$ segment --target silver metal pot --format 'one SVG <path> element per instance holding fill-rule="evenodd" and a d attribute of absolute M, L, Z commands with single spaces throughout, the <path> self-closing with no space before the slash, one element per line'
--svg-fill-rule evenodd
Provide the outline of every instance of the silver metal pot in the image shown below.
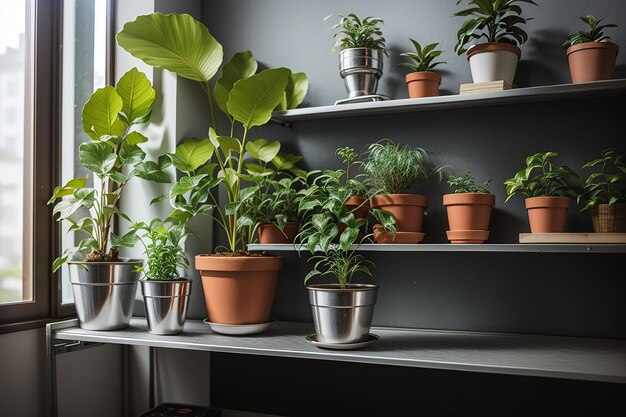
<path fill-rule="evenodd" d="M 339 284 L 323 284 L 321 285 L 311 285 L 307 286 L 318 341 L 324 343 L 354 343 L 363 341 L 368 337 L 377 296 L 378 286 L 367 284 L 353 284 L 347 289 L 340 289 Z"/>
<path fill-rule="evenodd" d="M 139 275 L 135 270 L 144 263 L 140 260 L 126 260 L 119 262 L 98 262 L 68 261 L 69 273 L 80 327 L 89 330 L 115 330 L 128 327 L 132 313 Z"/>
<path fill-rule="evenodd" d="M 343 79 L 350 98 L 377 94 L 376 93 L 379 78 L 381 77 L 383 69 L 383 53 L 379 50 L 368 48 L 351 48 L 340 51 L 340 74 Z"/>
<path fill-rule="evenodd" d="M 186 318 L 188 307 L 189 294 L 190 294 L 192 281 L 186 277 L 181 279 L 173 281 L 162 281 L 140 280 L 144 300 L 149 332 L 153 334 L 167 335 L 176 334 L 182 332 Z"/>

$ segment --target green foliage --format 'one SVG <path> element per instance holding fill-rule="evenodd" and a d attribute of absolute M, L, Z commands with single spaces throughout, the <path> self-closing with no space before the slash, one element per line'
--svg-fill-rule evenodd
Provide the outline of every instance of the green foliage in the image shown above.
<path fill-rule="evenodd" d="M 514 177 L 505 181 L 507 196 L 505 202 L 517 194 L 527 197 L 548 196 L 563 196 L 574 197 L 576 194 L 573 188 L 572 181 L 579 177 L 578 175 L 568 167 L 555 165 L 551 160 L 559 155 L 553 152 L 548 152 L 544 153 L 536 153 L 526 158 L 526 168 L 516 173 Z"/>
<path fill-rule="evenodd" d="M 467 51 L 466 45 L 472 41 L 484 38 L 486 42 L 500 42 L 520 45 L 528 41 L 528 34 L 519 26 L 532 19 L 521 17 L 522 9 L 518 3 L 526 3 L 537 5 L 533 0 L 468 0 L 469 7 L 454 14 L 456 16 L 469 17 L 461 26 L 457 34 L 458 41 L 454 50 L 460 55 Z M 458 0 L 457 5 L 464 1 Z"/>
<path fill-rule="evenodd" d="M 594 168 L 594 171 L 587 177 L 577 198 L 578 204 L 583 204 L 581 211 L 586 210 L 598 204 L 612 204 L 626 202 L 626 165 L 624 162 L 624 156 L 616 154 L 614 148 L 609 148 L 601 151 L 599 158 L 589 161 L 582 166 L 583 169 L 590 168 Z"/>
<path fill-rule="evenodd" d="M 407 145 L 394 143 L 391 139 L 384 139 L 369 146 L 363 168 L 371 194 L 398 194 L 406 192 L 415 184 L 435 179 L 441 181 L 443 177 L 444 166 L 435 166 L 429 160 L 426 151 L 420 148 L 412 148 Z"/>
<path fill-rule="evenodd" d="M 562 46 L 565 49 L 577 44 L 591 42 L 600 42 L 610 40 L 610 37 L 604 34 L 604 29 L 617 27 L 617 25 L 609 23 L 601 26 L 601 22 L 605 19 L 596 19 L 593 15 L 581 16 L 580 19 L 590 27 L 590 31 L 580 31 L 570 34 Z"/>
<path fill-rule="evenodd" d="M 156 198 L 153 203 L 167 198 L 174 209 L 166 221 L 183 223 L 196 215 L 208 215 L 225 230 L 230 252 L 244 249 L 252 235 L 250 219 L 244 215 L 244 208 L 255 193 L 245 188 L 247 181 L 255 184 L 266 175 L 261 171 L 257 172 L 251 165 L 263 165 L 271 161 L 280 164 L 288 164 L 288 156 L 279 156 L 280 143 L 263 139 L 249 140 L 251 128 L 268 123 L 275 108 L 288 109 L 300 104 L 306 93 L 308 81 L 303 73 L 293 74 L 288 68 L 275 68 L 256 73 L 258 65 L 250 51 L 238 52 L 222 66 L 223 48 L 210 34 L 205 26 L 188 15 L 154 13 L 138 17 L 135 21 L 127 23 L 117 37 L 118 42 L 127 52 L 153 66 L 165 69 L 198 82 L 206 94 L 209 105 L 211 125 L 206 138 L 190 138 L 182 140 L 174 153 L 166 155 L 164 159 L 170 162 L 183 174 L 172 187 L 168 195 Z M 215 106 L 226 114 L 228 125 L 221 131 L 214 113 Z M 217 187 L 221 187 L 226 193 L 226 201 L 218 204 Z M 212 90 L 210 82 L 221 66 L 221 75 Z"/>
<path fill-rule="evenodd" d="M 144 247 L 147 260 L 145 266 L 137 269 L 138 271 L 143 272 L 147 280 L 162 281 L 176 280 L 180 278 L 178 270 L 181 269 L 186 270 L 189 266 L 189 262 L 184 252 L 182 245 L 184 238 L 188 235 L 185 231 L 184 225 L 178 224 L 164 223 L 158 218 L 153 220 L 148 224 L 142 222 L 134 223 L 129 233 L 136 239 L 139 239 Z"/>
<path fill-rule="evenodd" d="M 148 141 L 141 133 L 129 131 L 134 125 L 146 123 L 149 119 L 156 93 L 145 75 L 133 67 L 118 81 L 117 87 L 107 86 L 94 92 L 83 108 L 82 119 L 84 130 L 92 140 L 79 146 L 79 161 L 86 168 L 94 173 L 98 180 L 95 188 L 87 187 L 87 178 L 72 179 L 63 186 L 56 186 L 48 204 L 56 203 L 52 212 L 58 221 L 70 222 L 69 232 L 80 231 L 85 236 L 76 247 L 66 249 L 53 263 L 53 272 L 78 253 L 84 256 L 86 260 L 117 261 L 117 247 L 135 245 L 133 239 L 119 239 L 111 234 L 111 228 L 118 217 L 129 219 L 117 207 L 125 186 L 130 179 L 136 176 L 150 181 L 169 182 L 169 178 L 162 170 L 169 164 L 144 161 L 145 154 L 138 144 Z"/>
<path fill-rule="evenodd" d="M 415 72 L 432 71 L 436 66 L 447 63 L 445 62 L 433 62 L 433 60 L 442 54 L 443 50 L 436 49 L 439 44 L 435 43 L 429 44 L 423 47 L 416 40 L 409 38 L 415 48 L 415 52 L 404 52 L 399 55 L 409 58 L 412 62 L 404 62 L 399 64 L 399 66 L 403 66 L 409 68 Z"/>
<path fill-rule="evenodd" d="M 454 193 L 484 193 L 488 194 L 490 193 L 487 187 L 488 187 L 491 180 L 487 180 L 483 182 L 482 186 L 476 185 L 476 180 L 468 170 L 464 176 L 449 176 L 447 182 L 452 189 Z"/>
<path fill-rule="evenodd" d="M 333 15 L 327 16 L 324 20 L 334 17 L 338 17 L 340 19 L 338 23 L 332 26 L 333 29 L 339 29 L 334 36 L 335 45 L 341 49 L 356 48 L 369 48 L 379 50 L 386 54 L 385 40 L 382 36 L 382 32 L 379 25 L 384 23 L 384 20 L 378 17 L 369 16 L 363 19 L 359 19 L 355 14 L 351 13 L 346 16 L 342 15 Z"/>

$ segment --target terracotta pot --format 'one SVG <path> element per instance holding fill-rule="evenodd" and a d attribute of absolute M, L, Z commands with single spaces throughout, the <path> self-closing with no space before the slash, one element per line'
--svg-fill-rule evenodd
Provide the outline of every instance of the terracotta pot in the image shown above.
<path fill-rule="evenodd" d="M 542 197 L 534 197 L 526 198 L 525 203 L 528 213 L 531 233 L 560 233 L 564 231 L 567 208 L 568 209 L 571 201 L 568 197 L 552 196 L 544 196 Z"/>
<path fill-rule="evenodd" d="M 428 71 L 423 71 L 421 72 L 414 72 L 406 75 L 406 81 L 410 99 L 411 98 L 416 98 L 438 96 L 439 94 L 439 87 L 442 81 L 442 77 L 439 73 Z"/>
<path fill-rule="evenodd" d="M 375 224 L 373 228 L 374 235 L 374 239 L 376 243 L 385 244 L 416 244 L 422 242 L 422 241 L 426 233 L 418 232 L 396 232 L 395 239 L 392 232 L 385 232 L 381 231 L 383 225 Z"/>
<path fill-rule="evenodd" d="M 448 233 L 448 238 L 454 243 L 483 243 L 490 233 L 470 233 L 475 231 L 480 232 L 488 231 L 491 210 L 495 203 L 495 196 L 491 194 L 481 193 L 456 193 L 443 195 L 443 204 L 447 209 L 449 227 L 451 232 L 466 232 L 464 233 Z M 484 236 L 483 240 L 479 239 Z"/>
<path fill-rule="evenodd" d="M 452 244 L 481 244 L 488 239 L 490 232 L 487 230 L 450 230 L 446 232 L 448 238 Z"/>
<path fill-rule="evenodd" d="M 399 232 L 421 232 L 423 223 L 424 212 L 428 206 L 428 197 L 416 194 L 388 194 L 386 195 L 377 195 L 373 197 L 371 203 L 373 208 L 378 208 L 391 213 L 396 217 L 396 230 Z"/>
<path fill-rule="evenodd" d="M 282 267 L 282 258 L 266 256 L 240 256 L 234 257 L 199 255 L 195 256 L 195 267 L 201 274 L 209 322 L 227 324 L 250 324 L 265 323 L 269 321 L 271 308 L 278 274 Z"/>
<path fill-rule="evenodd" d="M 615 203 L 611 205 L 605 204 L 599 204 L 591 208 L 591 215 L 594 232 L 599 233 L 626 233 L 626 203 Z"/>
<path fill-rule="evenodd" d="M 570 46 L 566 52 L 567 54 L 572 82 L 577 83 L 613 79 L 616 60 L 618 53 L 618 45 L 611 42 L 588 42 Z"/>
<path fill-rule="evenodd" d="M 276 224 L 267 223 L 259 224 L 258 229 L 259 243 L 264 244 L 289 243 L 293 243 L 298 232 L 299 226 L 299 222 L 287 222 L 282 232 Z"/>
<path fill-rule="evenodd" d="M 515 45 L 506 43 L 483 43 L 472 46 L 467 52 L 471 72 L 474 83 L 480 83 L 503 80 L 512 85 L 514 80 L 517 64 L 521 56 L 521 49 Z"/>
<path fill-rule="evenodd" d="M 350 196 L 344 204 L 350 211 L 353 211 L 355 218 L 367 218 L 369 211 L 369 203 L 366 198 L 359 196 Z"/>

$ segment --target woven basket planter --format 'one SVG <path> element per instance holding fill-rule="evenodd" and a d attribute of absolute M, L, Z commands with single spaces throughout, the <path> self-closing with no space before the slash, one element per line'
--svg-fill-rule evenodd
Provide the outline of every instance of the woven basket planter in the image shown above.
<path fill-rule="evenodd" d="M 593 228 L 596 233 L 626 233 L 626 203 L 617 203 L 612 205 L 604 204 L 599 204 L 591 208 L 591 213 Z"/>

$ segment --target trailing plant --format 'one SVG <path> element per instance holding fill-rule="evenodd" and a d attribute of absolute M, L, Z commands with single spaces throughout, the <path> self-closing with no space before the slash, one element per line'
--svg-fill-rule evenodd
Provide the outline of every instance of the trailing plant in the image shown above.
<path fill-rule="evenodd" d="M 415 48 L 415 52 L 404 52 L 399 55 L 409 58 L 412 62 L 404 62 L 399 64 L 399 66 L 403 66 L 411 69 L 412 71 L 417 72 L 432 71 L 436 66 L 447 63 L 445 62 L 433 62 L 433 60 L 442 54 L 443 50 L 436 49 L 439 44 L 437 43 L 432 43 L 422 47 L 416 40 L 409 38 Z"/>
<path fill-rule="evenodd" d="M 483 182 L 482 185 L 477 185 L 476 180 L 468 170 L 464 176 L 455 176 L 449 175 L 447 182 L 449 186 L 450 186 L 454 193 L 484 193 L 489 194 L 490 192 L 487 187 L 488 187 L 491 181 L 490 179 Z"/>
<path fill-rule="evenodd" d="M 517 194 L 526 197 L 549 196 L 558 196 L 575 197 L 576 193 L 573 188 L 572 182 L 579 176 L 567 166 L 558 166 L 551 161 L 558 156 L 556 152 L 547 152 L 545 153 L 536 153 L 526 158 L 526 168 L 516 173 L 514 177 L 505 181 L 507 196 L 505 202 Z"/>
<path fill-rule="evenodd" d="M 582 166 L 583 169 L 590 168 L 594 168 L 594 171 L 586 179 L 582 187 L 581 193 L 577 197 L 578 204 L 584 203 L 581 209 L 583 211 L 599 204 L 612 204 L 626 202 L 626 165 L 624 162 L 624 156 L 616 153 L 614 148 L 609 148 L 601 151 L 599 158 L 589 161 Z"/>
<path fill-rule="evenodd" d="M 580 31 L 570 34 L 562 46 L 565 49 L 577 44 L 591 42 L 600 42 L 610 40 L 609 36 L 604 34 L 604 29 L 617 27 L 616 24 L 609 23 L 602 25 L 601 22 L 605 19 L 596 19 L 593 15 L 581 16 L 580 19 L 588 25 L 590 30 L 588 31 Z"/>
<path fill-rule="evenodd" d="M 179 269 L 186 270 L 189 266 L 189 262 L 182 246 L 184 239 L 189 234 L 185 232 L 185 226 L 181 224 L 176 224 L 166 223 L 157 218 L 152 220 L 149 224 L 142 222 L 134 223 L 131 229 L 136 237 L 142 244 L 145 250 L 146 260 L 146 265 L 136 269 L 140 272 L 143 272 L 147 280 L 160 281 L 167 281 L 180 279 Z"/>
<path fill-rule="evenodd" d="M 57 220 L 70 223 L 69 232 L 80 232 L 85 236 L 76 247 L 68 248 L 53 262 L 53 271 L 57 270 L 62 264 L 79 254 L 83 256 L 85 261 L 102 262 L 119 262 L 119 247 L 132 247 L 135 242 L 130 236 L 119 237 L 111 233 L 112 228 L 119 217 L 130 221 L 127 216 L 118 209 L 118 204 L 127 183 L 134 177 L 165 183 L 170 182 L 169 176 L 162 171 L 169 163 L 166 159 L 158 162 L 144 161 L 146 155 L 139 145 L 148 141 L 147 137 L 131 128 L 149 121 L 156 92 L 145 75 L 134 68 L 122 76 L 115 87 L 109 86 L 96 90 L 82 109 L 82 122 L 84 130 L 91 140 L 79 146 L 79 162 L 95 175 L 93 187 L 88 186 L 88 178 L 75 178 L 55 188 L 48 204 L 56 203 L 53 213 Z"/>
<path fill-rule="evenodd" d="M 371 194 L 399 194 L 407 192 L 414 184 L 435 179 L 439 181 L 443 179 L 444 166 L 435 166 L 430 162 L 426 150 L 419 148 L 413 148 L 403 144 L 397 144 L 389 139 L 384 139 L 369 146 L 363 168 Z"/>
<path fill-rule="evenodd" d="M 207 138 L 186 138 L 176 148 L 176 153 L 166 155 L 175 167 L 183 174 L 167 196 L 156 200 L 168 198 L 174 209 L 169 221 L 184 221 L 198 214 L 211 216 L 225 231 L 228 251 L 236 252 L 245 250 L 253 223 L 243 215 L 244 205 L 254 194 L 253 189 L 244 187 L 247 182 L 266 175 L 258 170 L 259 163 L 268 163 L 279 157 L 280 142 L 263 139 L 250 140 L 250 131 L 255 127 L 267 124 L 275 108 L 287 109 L 297 107 L 302 101 L 309 85 L 304 73 L 293 74 L 288 68 L 267 69 L 257 74 L 257 62 L 250 51 L 238 52 L 223 66 L 223 48 L 202 23 L 185 14 L 165 14 L 154 13 L 126 23 L 116 37 L 119 45 L 132 55 L 150 65 L 168 70 L 199 83 L 208 100 L 210 125 Z M 214 108 L 219 108 L 226 116 L 226 124 L 219 127 Z M 226 201 L 220 204 L 215 191 L 221 188 L 226 192 Z M 212 80 L 221 68 L 221 76 L 212 84 Z"/>
<path fill-rule="evenodd" d="M 384 20 L 378 17 L 369 16 L 363 19 L 361 19 L 352 13 L 347 15 L 329 15 L 324 20 L 334 17 L 338 17 L 340 19 L 338 23 L 332 26 L 333 29 L 339 29 L 334 36 L 335 45 L 341 49 L 358 48 L 369 48 L 378 50 L 386 54 L 385 39 L 382 35 L 382 31 L 379 25 L 384 23 Z"/>
<path fill-rule="evenodd" d="M 460 55 L 467 51 L 467 44 L 474 40 L 478 40 L 484 38 L 486 42 L 499 42 L 520 45 L 525 43 L 528 39 L 528 33 L 519 26 L 527 23 L 531 18 L 522 18 L 522 9 L 518 3 L 526 3 L 537 5 L 533 0 L 468 0 L 469 7 L 454 14 L 454 16 L 469 17 L 463 23 L 457 34 L 458 41 L 454 50 Z M 458 0 L 457 5 L 464 1 Z"/>

